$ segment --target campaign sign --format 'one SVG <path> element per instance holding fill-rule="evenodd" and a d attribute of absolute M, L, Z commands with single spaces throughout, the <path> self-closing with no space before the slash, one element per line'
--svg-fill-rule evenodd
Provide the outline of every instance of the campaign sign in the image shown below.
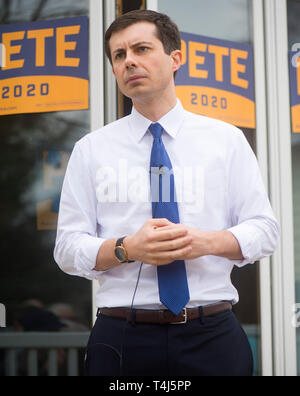
<path fill-rule="evenodd" d="M 0 63 L 0 115 L 29 113 L 88 109 L 89 86 L 88 75 L 88 17 L 83 17 L 70 18 L 17 24 L 0 25 L 0 48 L 1 52 Z"/>
<path fill-rule="evenodd" d="M 290 55 L 290 93 L 291 101 L 292 123 L 292 131 L 295 133 L 300 133 L 300 53 L 291 52 Z"/>
<path fill-rule="evenodd" d="M 253 55 L 253 49 L 250 45 L 221 40 L 182 32 L 181 34 L 182 42 L 183 64 L 176 76 L 176 88 L 177 94 L 186 110 L 199 114 L 222 120 L 240 127 L 244 127 L 254 129 L 256 126 L 254 80 Z"/>

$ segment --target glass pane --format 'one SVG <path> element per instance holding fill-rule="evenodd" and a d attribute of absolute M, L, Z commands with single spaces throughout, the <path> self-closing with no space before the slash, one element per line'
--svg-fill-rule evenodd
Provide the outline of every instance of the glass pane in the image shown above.
<path fill-rule="evenodd" d="M 296 297 L 296 302 L 300 302 L 300 133 L 292 133 L 292 158 L 293 180 L 293 193 L 294 215 L 294 230 L 295 262 Z M 300 2 L 295 0 L 288 0 L 288 21 L 289 43 L 289 47 L 292 51 L 292 46 L 298 43 L 298 50 L 300 53 L 300 26 L 299 22 L 300 16 Z M 297 329 L 297 349 L 298 371 L 298 375 L 300 375 L 300 322 Z"/>
<path fill-rule="evenodd" d="M 251 5 L 249 0 L 212 0 L 208 1 L 202 0 L 189 0 L 187 9 L 187 3 L 176 0 L 158 0 L 158 11 L 169 15 L 178 25 L 181 31 L 191 33 L 227 40 L 242 42 L 251 42 L 251 24 L 252 20 L 249 16 L 251 11 Z"/>
<path fill-rule="evenodd" d="M 2 256 L 0 274 L 0 301 L 6 305 L 9 330 L 17 330 L 13 326 L 16 313 L 24 304 L 41 305 L 47 309 L 54 303 L 72 304 L 74 317 L 69 319 L 75 320 L 89 328 L 91 317 L 91 283 L 83 279 L 71 277 L 60 271 L 53 258 L 59 198 L 63 179 L 68 159 L 76 141 L 90 131 L 90 110 L 77 111 L 0 116 L 0 140 L 1 180 L 2 189 L 1 198 L 1 229 L 0 246 Z M 89 15 L 89 0 L 0 0 L 0 24 L 7 24 L 40 20 Z"/>
<path fill-rule="evenodd" d="M 252 25 L 252 2 L 248 0 L 189 0 L 187 8 L 187 3 L 180 0 L 158 0 L 158 11 L 169 15 L 178 25 L 181 32 L 189 33 L 247 44 L 253 44 Z M 234 268 L 232 275 L 232 282 L 239 292 L 240 298 L 240 302 L 234 308 L 237 317 L 247 333 L 253 352 L 255 364 L 255 375 L 261 375 L 260 358 L 260 335 L 259 292 L 259 281 L 258 262 L 254 265 L 249 265 L 242 269 Z M 256 131 L 252 129 L 241 128 L 255 153 L 256 150 Z"/>

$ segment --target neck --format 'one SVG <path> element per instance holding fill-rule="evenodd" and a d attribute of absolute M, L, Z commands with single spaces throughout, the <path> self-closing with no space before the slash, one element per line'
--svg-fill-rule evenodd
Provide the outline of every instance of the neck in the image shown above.
<path fill-rule="evenodd" d="M 146 118 L 154 122 L 158 121 L 165 115 L 175 107 L 177 103 L 177 97 L 174 91 L 174 95 L 164 98 L 166 97 L 158 98 L 160 99 L 155 98 L 133 99 L 133 104 L 136 110 Z"/>

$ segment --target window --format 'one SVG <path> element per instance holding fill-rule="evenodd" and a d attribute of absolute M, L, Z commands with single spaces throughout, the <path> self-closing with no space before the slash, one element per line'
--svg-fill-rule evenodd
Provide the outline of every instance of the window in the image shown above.
<path fill-rule="evenodd" d="M 1 247 L 2 263 L 0 271 L 0 300 L 7 308 L 7 325 L 12 326 L 15 312 L 23 304 L 40 304 L 47 308 L 54 303 L 67 303 L 73 306 L 78 320 L 87 326 L 91 325 L 91 282 L 78 278 L 74 279 L 60 271 L 53 259 L 53 252 L 56 234 L 56 226 L 59 198 L 66 165 L 75 142 L 81 137 L 90 131 L 90 110 L 75 111 L 0 116 L 0 147 L 2 192 L 1 197 Z M 0 0 L 0 24 L 4 24 L 89 15 L 89 0 Z"/>

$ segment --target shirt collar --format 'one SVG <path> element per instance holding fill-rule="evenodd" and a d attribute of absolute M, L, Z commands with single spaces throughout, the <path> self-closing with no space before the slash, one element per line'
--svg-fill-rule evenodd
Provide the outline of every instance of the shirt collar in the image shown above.
<path fill-rule="evenodd" d="M 161 124 L 164 129 L 172 138 L 176 138 L 182 123 L 184 119 L 184 110 L 180 101 L 177 98 L 177 103 L 175 107 L 171 110 L 158 121 L 157 122 Z M 142 140 L 152 122 L 148 119 L 142 115 L 133 107 L 129 120 L 132 135 L 138 143 Z"/>

